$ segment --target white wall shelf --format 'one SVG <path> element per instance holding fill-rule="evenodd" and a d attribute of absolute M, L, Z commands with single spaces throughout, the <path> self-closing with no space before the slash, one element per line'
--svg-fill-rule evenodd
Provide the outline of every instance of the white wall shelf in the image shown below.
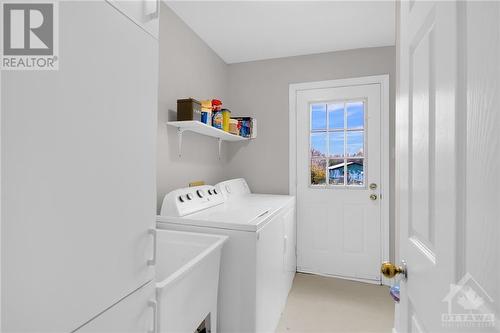
<path fill-rule="evenodd" d="M 216 138 L 218 142 L 218 153 L 220 159 L 221 151 L 221 147 L 222 141 L 228 141 L 232 142 L 250 140 L 250 138 L 246 138 L 238 135 L 232 134 L 220 129 L 210 126 L 199 121 L 172 121 L 167 123 L 168 126 L 172 126 L 177 128 L 179 140 L 179 144 L 178 148 L 179 152 L 179 156 L 181 156 L 182 150 L 182 135 L 185 131 L 189 131 L 194 132 L 199 134 Z"/>

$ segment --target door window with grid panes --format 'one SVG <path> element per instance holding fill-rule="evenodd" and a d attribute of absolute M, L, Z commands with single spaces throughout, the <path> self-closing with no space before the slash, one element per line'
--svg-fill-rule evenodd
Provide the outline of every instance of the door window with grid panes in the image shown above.
<path fill-rule="evenodd" d="M 314 187 L 365 187 L 366 171 L 365 134 L 366 130 L 365 111 L 365 100 L 347 101 L 327 103 L 315 103 L 310 105 L 310 185 Z"/>

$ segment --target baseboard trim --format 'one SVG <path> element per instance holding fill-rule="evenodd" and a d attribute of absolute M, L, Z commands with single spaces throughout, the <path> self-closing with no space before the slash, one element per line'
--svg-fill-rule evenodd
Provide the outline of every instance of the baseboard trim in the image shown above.
<path fill-rule="evenodd" d="M 336 278 L 353 281 L 371 284 L 379 285 L 383 285 L 382 281 L 358 278 L 342 276 L 329 274 L 320 273 L 312 271 L 311 271 L 297 267 L 297 272 L 300 273 L 316 275 L 326 277 L 331 277 Z"/>

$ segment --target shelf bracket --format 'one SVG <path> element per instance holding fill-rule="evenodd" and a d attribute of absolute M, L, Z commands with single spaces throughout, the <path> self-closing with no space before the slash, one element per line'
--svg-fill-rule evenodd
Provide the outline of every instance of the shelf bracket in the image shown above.
<path fill-rule="evenodd" d="M 222 139 L 220 138 L 216 139 L 218 140 L 218 158 L 220 161 L 221 157 L 221 153 Z"/>
<path fill-rule="evenodd" d="M 178 156 L 181 157 L 182 153 L 182 139 L 184 130 L 179 127 L 178 129 L 177 127 L 178 141 Z"/>

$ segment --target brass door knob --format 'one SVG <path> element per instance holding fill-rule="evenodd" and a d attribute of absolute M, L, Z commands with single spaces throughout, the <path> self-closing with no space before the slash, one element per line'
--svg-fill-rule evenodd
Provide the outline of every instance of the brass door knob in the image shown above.
<path fill-rule="evenodd" d="M 387 278 L 392 278 L 398 274 L 403 274 L 405 279 L 406 277 L 407 279 L 407 272 L 406 265 L 405 261 L 402 261 L 402 265 L 401 266 L 397 266 L 394 264 L 390 262 L 383 262 L 381 266 L 381 273 Z"/>
<path fill-rule="evenodd" d="M 375 194 L 371 194 L 370 197 L 370 199 L 374 201 L 377 200 L 378 196 Z"/>

